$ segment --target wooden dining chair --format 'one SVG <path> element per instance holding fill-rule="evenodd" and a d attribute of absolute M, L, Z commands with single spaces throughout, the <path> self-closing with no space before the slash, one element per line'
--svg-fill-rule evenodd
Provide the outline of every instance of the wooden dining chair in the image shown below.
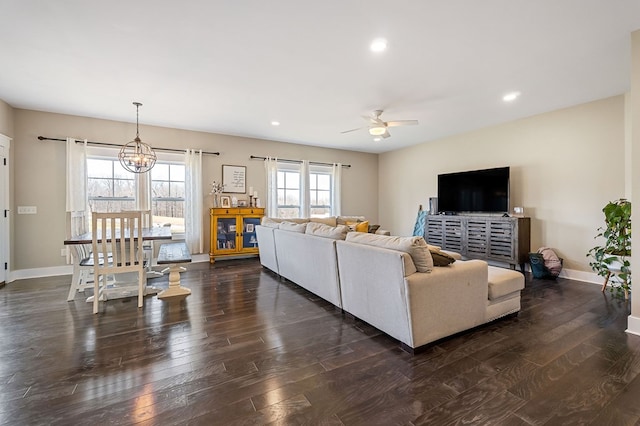
<path fill-rule="evenodd" d="M 136 212 L 104 213 L 92 213 L 92 251 L 95 257 L 99 258 L 101 256 L 109 261 L 99 262 L 94 262 L 94 289 L 93 314 L 98 313 L 99 301 L 108 299 L 108 290 L 119 291 L 137 286 L 138 308 L 143 306 L 146 277 L 142 240 L 142 212 Z M 128 280 L 119 274 L 130 274 L 135 272 L 138 279 L 134 282 Z M 117 280 L 110 286 L 108 277 L 114 276 Z"/>
<path fill-rule="evenodd" d="M 84 293 L 85 289 L 89 288 L 93 288 L 93 283 L 94 261 L 91 244 L 70 244 L 69 249 L 73 268 L 72 275 L 67 301 L 73 301 L 77 293 Z M 85 216 L 83 215 L 72 215 L 70 225 L 72 238 L 83 235 L 87 232 Z M 101 256 L 98 261 L 102 262 L 104 261 Z"/>

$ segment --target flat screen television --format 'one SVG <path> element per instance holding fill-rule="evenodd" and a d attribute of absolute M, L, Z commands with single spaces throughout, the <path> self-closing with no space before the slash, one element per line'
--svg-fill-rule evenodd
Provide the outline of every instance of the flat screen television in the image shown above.
<path fill-rule="evenodd" d="M 489 169 L 443 174 L 438 175 L 438 212 L 447 214 L 468 213 L 507 213 L 509 209 L 509 181 L 510 171 L 509 167 L 502 167 Z"/>

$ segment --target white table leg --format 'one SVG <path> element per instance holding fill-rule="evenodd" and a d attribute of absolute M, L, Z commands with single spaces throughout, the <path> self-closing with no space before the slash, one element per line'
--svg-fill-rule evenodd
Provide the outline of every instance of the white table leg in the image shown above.
<path fill-rule="evenodd" d="M 158 294 L 158 298 L 165 298 L 177 296 L 185 296 L 191 294 L 191 290 L 180 285 L 180 272 L 186 269 L 177 264 L 171 264 L 169 268 L 169 288 L 165 290 Z"/>

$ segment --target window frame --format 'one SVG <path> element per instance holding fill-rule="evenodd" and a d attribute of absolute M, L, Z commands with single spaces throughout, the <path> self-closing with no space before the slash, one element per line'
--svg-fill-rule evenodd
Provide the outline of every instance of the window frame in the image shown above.
<path fill-rule="evenodd" d="M 310 217 L 330 217 L 333 210 L 332 199 L 333 201 L 333 171 L 331 166 L 315 165 L 309 165 L 309 213 Z M 323 205 L 313 204 L 314 197 L 312 195 L 315 191 L 315 201 L 319 197 L 317 196 L 319 191 L 328 192 L 328 198 L 329 204 Z M 320 175 L 325 175 L 329 177 L 329 185 L 327 189 L 318 189 L 318 181 L 317 177 Z M 312 214 L 310 213 L 314 209 L 321 209 L 328 210 L 328 212 L 321 216 Z M 316 188 L 312 190 L 312 180 L 315 178 Z"/>
<path fill-rule="evenodd" d="M 152 217 L 160 216 L 158 209 L 154 209 L 154 203 L 161 202 L 182 202 L 182 208 L 183 216 L 169 216 L 173 218 L 182 218 L 182 228 L 186 227 L 186 188 L 183 188 L 184 197 L 174 197 L 170 196 L 166 197 L 157 197 L 153 195 L 153 186 L 154 182 L 167 182 L 169 194 L 171 194 L 171 182 L 178 182 L 185 186 L 186 184 L 186 167 L 185 162 L 177 159 L 160 159 L 156 162 L 156 166 L 161 165 L 168 165 L 168 175 L 169 179 L 153 179 L 153 171 L 155 167 L 150 171 L 150 197 Z M 171 180 L 171 165 L 182 166 L 184 173 L 182 176 L 182 180 Z M 179 234 L 185 231 L 173 231 L 174 233 Z"/>
<path fill-rule="evenodd" d="M 296 188 L 291 187 L 281 186 L 280 172 L 285 174 L 285 182 L 282 184 L 286 185 L 286 173 L 296 173 L 298 176 L 298 186 L 297 190 L 298 194 L 298 204 L 280 204 L 278 201 L 277 208 L 277 217 L 281 217 L 280 214 L 281 209 L 297 209 L 298 213 L 294 218 L 301 218 L 303 214 L 303 207 L 301 202 L 302 198 L 302 179 L 300 167 L 300 164 L 285 162 L 278 162 L 277 165 L 276 191 L 279 193 L 282 189 L 284 192 L 283 197 L 283 201 L 286 201 L 288 191 L 296 191 Z M 277 198 L 279 201 L 279 194 Z"/>

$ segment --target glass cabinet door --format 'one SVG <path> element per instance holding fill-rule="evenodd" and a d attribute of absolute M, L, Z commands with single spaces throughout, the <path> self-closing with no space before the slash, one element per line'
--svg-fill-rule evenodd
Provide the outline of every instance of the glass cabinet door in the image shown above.
<path fill-rule="evenodd" d="M 258 243 L 255 230 L 255 227 L 260 224 L 260 218 L 248 217 L 243 217 L 243 227 L 242 248 L 258 248 Z"/>
<path fill-rule="evenodd" d="M 236 229 L 236 218 L 234 217 L 232 218 L 218 218 L 217 221 L 217 233 L 216 231 L 217 239 L 216 243 L 218 250 L 236 250 L 236 233 L 240 231 Z"/>

